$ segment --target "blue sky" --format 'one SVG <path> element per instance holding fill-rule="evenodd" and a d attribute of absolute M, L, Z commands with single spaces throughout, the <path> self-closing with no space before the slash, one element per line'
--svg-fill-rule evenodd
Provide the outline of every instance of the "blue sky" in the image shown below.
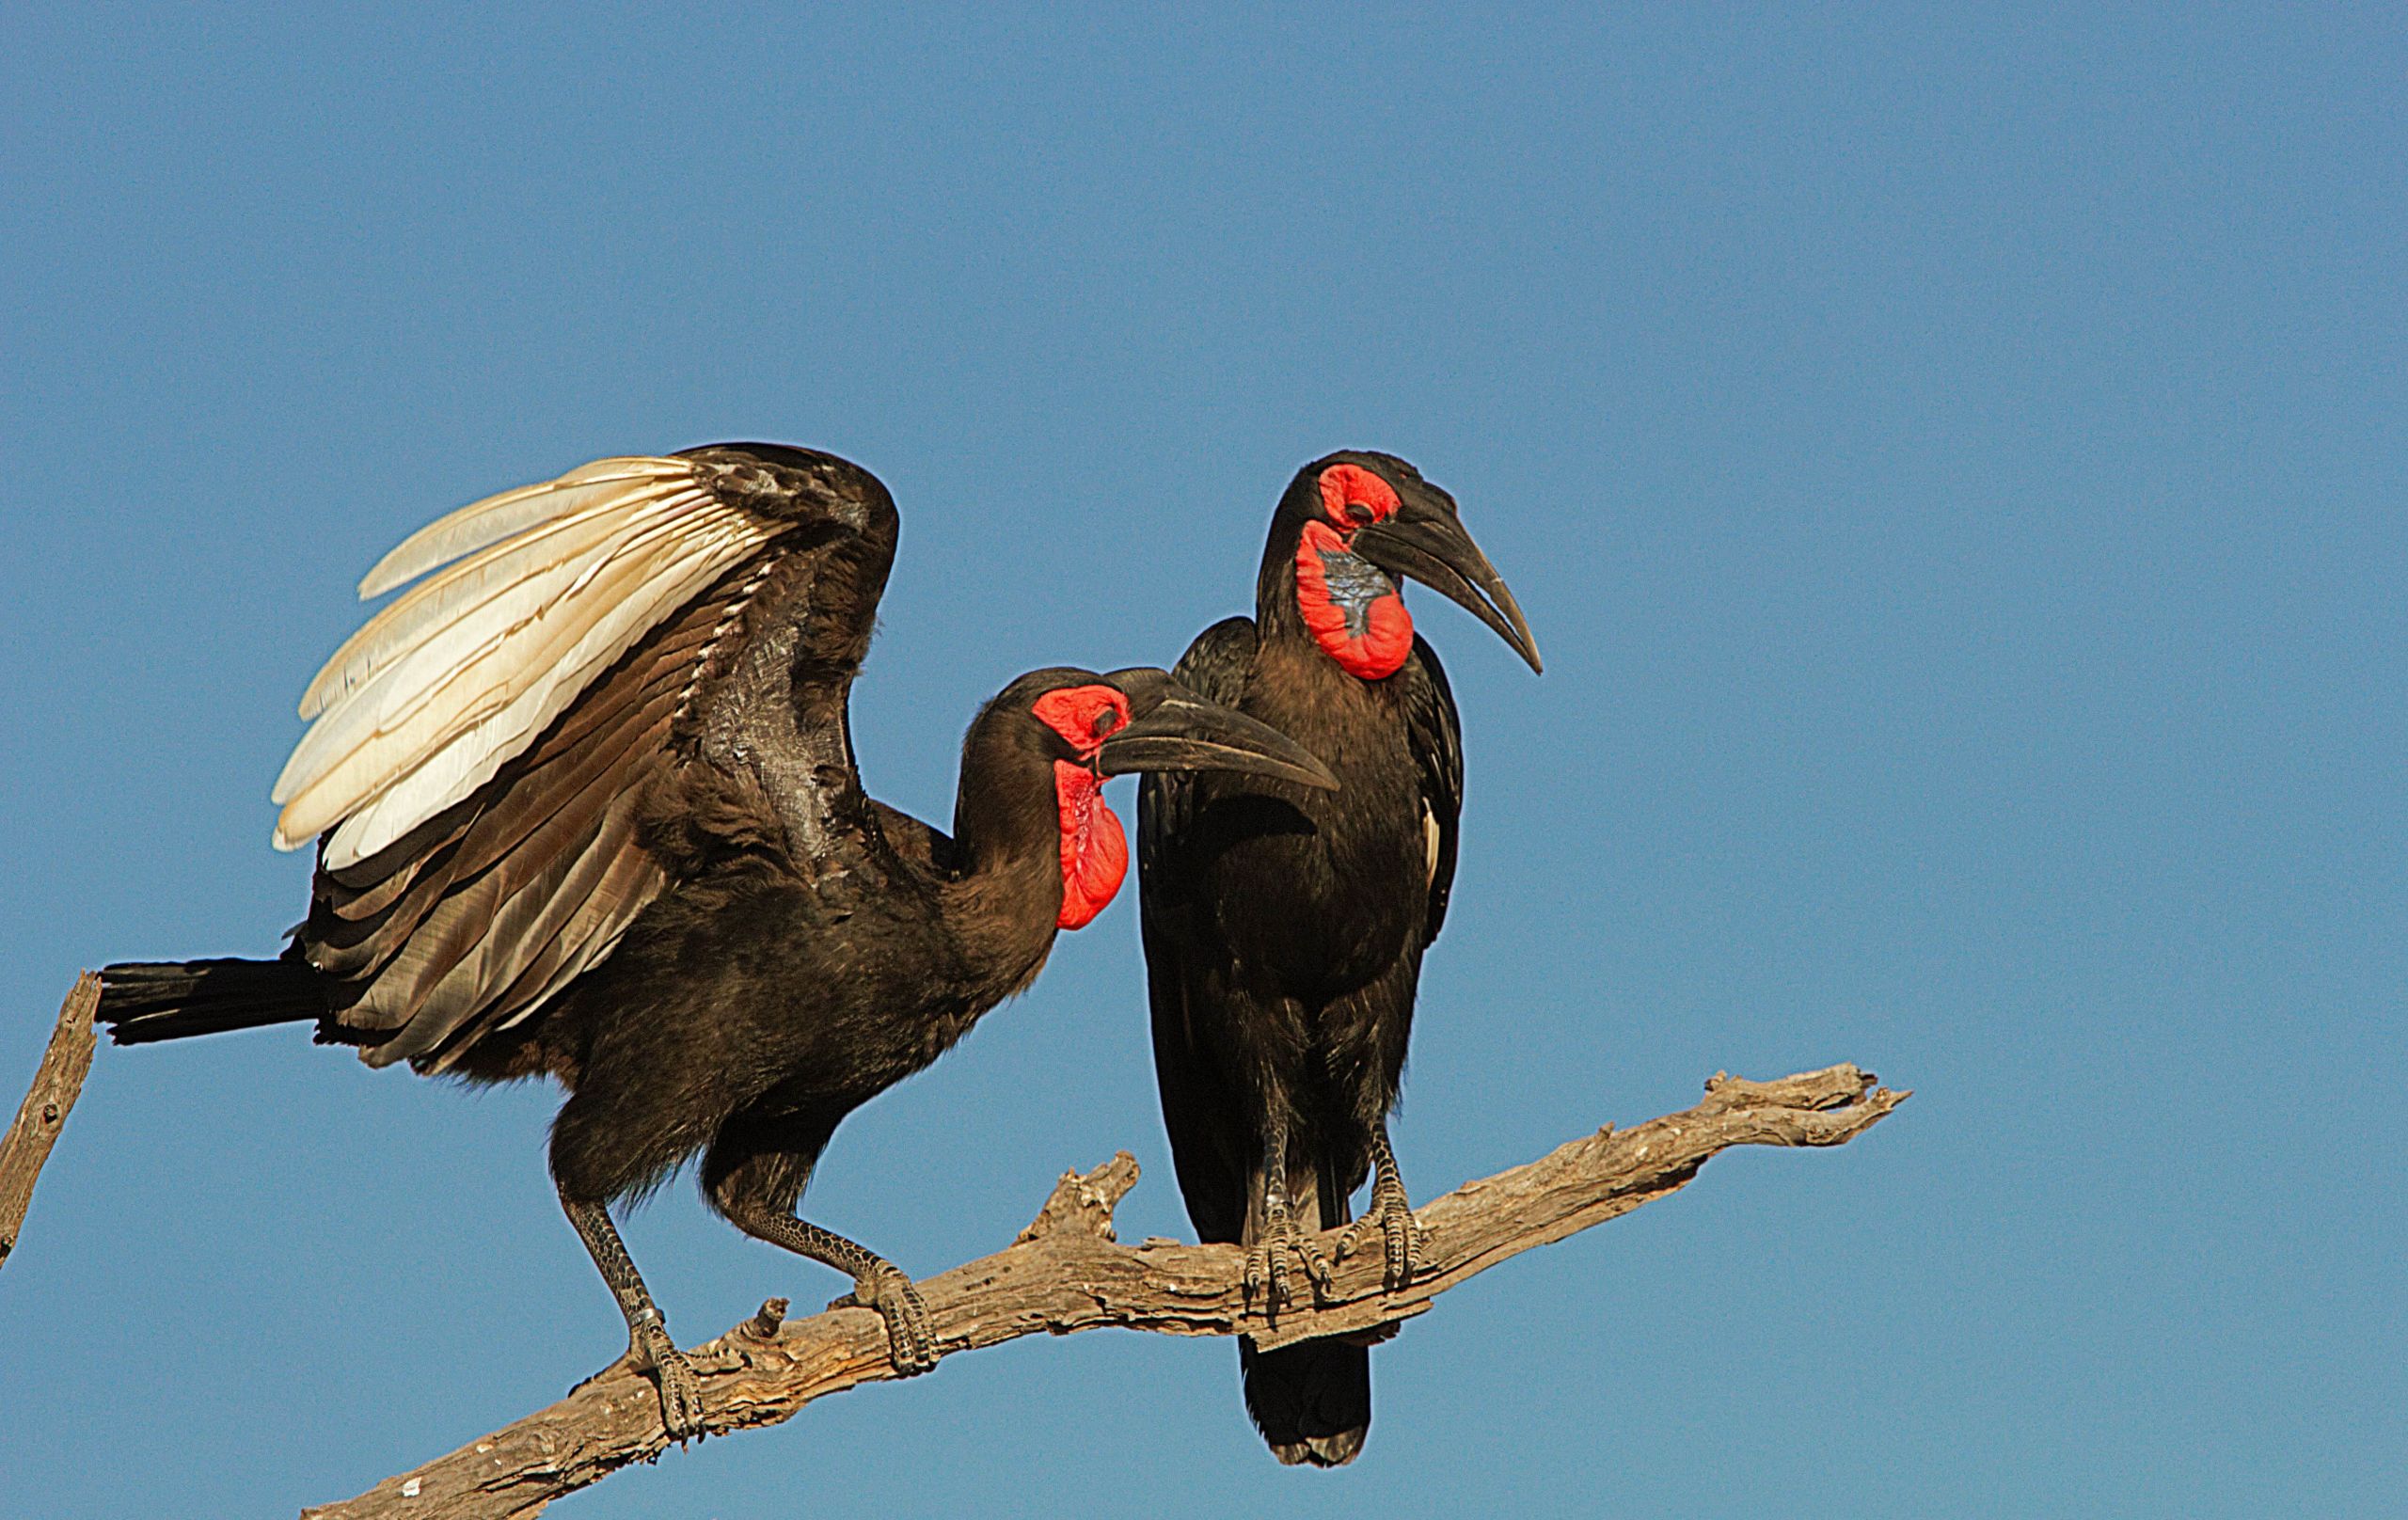
<path fill-rule="evenodd" d="M 1727 1155 L 1682 1195 L 1466 1285 L 1378 1354 L 1378 1420 L 1363 1461 L 1335 1475 L 1276 1469 L 1242 1418 L 1229 1346 L 1123 1334 L 1016 1343 L 609 1480 L 562 1516 L 1230 1511 L 1247 1505 L 1365 1514 L 2393 1515 L 2408 1509 L 2408 1244 L 2396 1140 L 2408 964 L 2403 843 L 2403 43 L 2384 8 L 1386 10 L 1218 7 L 1210 18 L 978 6 L 805 18 L 793 8 L 257 10 L 21 7 L 0 64 L 0 1070 L 13 1100 L 75 969 L 123 958 L 271 951 L 305 904 L 307 863 L 265 844 L 302 683 L 360 615 L 348 588 L 404 533 L 452 505 L 602 455 L 759 436 L 837 450 L 891 483 L 906 527 L 855 726 L 873 793 L 943 819 L 960 731 L 978 701 L 1030 666 L 1170 661 L 1201 625 L 1244 605 L 1272 502 L 1299 462 L 1339 446 L 1396 451 L 1455 492 L 1549 657 L 1541 678 L 1457 610 L 1413 597 L 1465 708 L 1471 791 L 1456 904 L 1429 966 L 1398 1148 L 1418 1197 L 1689 1101 L 1718 1068 L 1763 1077 L 1852 1059 L 1919 1096 L 1842 1151 Z M 544 1403 L 618 1352 L 620 1322 L 549 1195 L 544 1089 L 471 1092 L 363 1067 L 287 1029 L 102 1055 L 0 1288 L 0 1512 L 55 1515 L 276 1513 L 346 1495 Z M 1132 1148 L 1147 1169 L 1122 1233 L 1185 1235 L 1152 1098 L 1133 903 L 1063 942 L 1038 988 L 840 1131 L 803 1210 L 927 1275 L 1008 1242 L 1060 1171 Z M 716 1334 L 773 1292 L 816 1304 L 843 1280 L 737 1235 L 678 1187 L 632 1219 L 629 1241 L 684 1339 Z"/>

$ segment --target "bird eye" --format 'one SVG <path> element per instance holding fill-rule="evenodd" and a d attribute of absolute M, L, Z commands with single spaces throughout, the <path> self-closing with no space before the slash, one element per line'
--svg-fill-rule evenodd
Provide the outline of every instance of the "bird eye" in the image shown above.
<path fill-rule="evenodd" d="M 1342 463 L 1326 467 L 1319 477 L 1318 487 L 1323 512 L 1328 521 L 1350 531 L 1385 519 L 1399 511 L 1401 504 L 1396 489 L 1375 472 L 1357 465 Z"/>
<path fill-rule="evenodd" d="M 1110 706 L 1099 708 L 1090 725 L 1091 736 L 1099 739 L 1105 737 L 1115 730 L 1119 722 L 1117 713 Z"/>

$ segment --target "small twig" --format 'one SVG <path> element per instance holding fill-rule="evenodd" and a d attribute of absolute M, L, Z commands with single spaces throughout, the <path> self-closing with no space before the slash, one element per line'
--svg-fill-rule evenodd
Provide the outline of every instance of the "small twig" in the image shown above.
<path fill-rule="evenodd" d="M 12 1255 L 40 1172 L 76 1100 L 92 1062 L 96 1041 L 92 1021 L 102 990 L 98 974 L 85 972 L 63 1005 L 28 1094 L 4 1137 L 0 1137 L 0 1266 Z"/>
<path fill-rule="evenodd" d="M 1512 1256 L 1599 1224 L 1682 1188 L 1716 1152 L 1739 1145 L 1835 1146 L 1856 1138 L 1909 1096 L 1875 1087 L 1871 1075 L 1846 1065 L 1763 1084 L 1717 1074 L 1697 1107 L 1620 1132 L 1608 1126 L 1535 1162 L 1436 1197 L 1417 1214 L 1431 1237 L 1415 1282 L 1395 1294 L 1384 1290 L 1379 1252 L 1341 1261 L 1318 1306 L 1285 1309 L 1275 1325 L 1244 1300 L 1240 1247 L 1148 1243 L 1134 1249 L 1113 1243 L 1112 1211 L 1138 1179 L 1136 1163 L 1125 1152 L 1087 1174 L 1067 1173 L 1031 1226 L 1011 1247 L 925 1281 L 921 1288 L 943 1354 L 974 1350 L 1038 1332 L 1059 1335 L 1109 1326 L 1186 1335 L 1246 1334 L 1264 1347 L 1328 1335 L 1367 1332 L 1424 1311 L 1437 1294 Z M 523 1517 L 630 1463 L 656 1459 L 666 1448 L 655 1386 L 639 1373 L 614 1369 L 551 1406 L 350 1500 L 306 1512 L 303 1520 L 379 1520 L 390 1516 L 500 1520 Z M 784 1421 L 816 1398 L 893 1376 L 882 1322 L 874 1312 L 849 1308 L 785 1322 L 783 1301 L 771 1300 L 756 1317 L 688 1353 L 703 1380 L 706 1433 L 717 1434 Z"/>

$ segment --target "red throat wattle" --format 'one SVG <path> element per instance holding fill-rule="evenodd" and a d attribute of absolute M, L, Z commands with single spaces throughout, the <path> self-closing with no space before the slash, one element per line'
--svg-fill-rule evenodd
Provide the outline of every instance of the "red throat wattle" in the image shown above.
<path fill-rule="evenodd" d="M 1064 889 L 1056 926 L 1074 930 L 1087 924 L 1111 901 L 1126 876 L 1129 849 L 1121 821 L 1103 799 L 1101 778 L 1083 765 L 1058 760 L 1054 763 L 1060 825 L 1060 861 Z"/>
<path fill-rule="evenodd" d="M 1106 738 L 1129 723 L 1132 715 L 1127 696 L 1114 686 L 1097 684 L 1049 690 L 1032 707 L 1035 715 L 1081 755 L 1081 761 L 1055 760 L 1054 767 L 1058 810 L 1063 893 L 1056 926 L 1075 930 L 1091 921 L 1111 901 L 1128 872 L 1128 845 L 1121 821 L 1102 799 L 1102 778 L 1088 765 Z"/>
<path fill-rule="evenodd" d="M 1378 680 L 1396 673 L 1412 651 L 1414 633 L 1411 618 L 1394 584 L 1377 568 L 1347 549 L 1345 538 L 1326 523 L 1312 520 L 1304 529 L 1295 559 L 1299 611 L 1316 642 L 1348 673 L 1365 680 Z"/>

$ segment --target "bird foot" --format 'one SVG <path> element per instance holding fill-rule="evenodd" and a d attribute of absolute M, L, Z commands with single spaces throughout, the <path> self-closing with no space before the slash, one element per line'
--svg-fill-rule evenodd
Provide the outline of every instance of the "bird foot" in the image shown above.
<path fill-rule="evenodd" d="M 1345 1231 L 1337 1247 L 1337 1256 L 1342 1260 L 1366 1248 L 1375 1230 L 1384 1248 L 1384 1286 L 1388 1292 L 1399 1291 L 1410 1284 L 1419 1260 L 1429 1249 L 1429 1234 L 1417 1221 L 1402 1185 L 1375 1185 L 1369 1210 Z"/>
<path fill-rule="evenodd" d="M 679 1351 L 657 1319 L 638 1325 L 631 1333 L 629 1350 L 623 1361 L 634 1370 L 650 1375 L 657 1386 L 664 1428 L 669 1438 L 682 1443 L 702 1436 L 703 1405 L 700 1378 L 689 1361 Z"/>
<path fill-rule="evenodd" d="M 1275 1323 L 1280 1308 L 1299 1303 L 1290 1264 L 1291 1256 L 1312 1287 L 1315 1303 L 1330 1290 L 1333 1275 L 1331 1262 L 1314 1237 L 1298 1229 L 1291 1220 L 1282 1219 L 1271 1226 L 1268 1233 L 1249 1249 L 1244 1275 L 1244 1291 L 1249 1305 L 1259 1301 L 1267 1317 Z"/>
<path fill-rule="evenodd" d="M 886 1322 L 890 1341 L 890 1354 L 897 1377 L 911 1377 L 934 1369 L 940 1356 L 924 1301 L 912 1280 L 894 1265 L 881 1261 L 867 1275 L 857 1278 L 854 1291 L 832 1302 L 828 1308 L 862 1307 L 875 1309 Z"/>

